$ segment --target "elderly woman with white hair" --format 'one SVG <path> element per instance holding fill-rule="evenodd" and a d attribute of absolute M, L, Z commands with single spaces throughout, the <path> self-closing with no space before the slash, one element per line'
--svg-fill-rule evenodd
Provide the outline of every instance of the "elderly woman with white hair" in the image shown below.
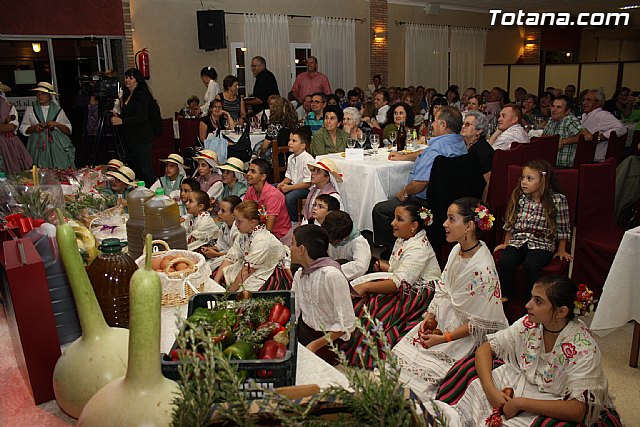
<path fill-rule="evenodd" d="M 40 82 L 32 90 L 36 92 L 37 102 L 27 108 L 22 122 L 20 126 L 20 132 L 28 138 L 27 149 L 31 155 L 35 164 L 42 168 L 58 168 L 62 169 L 75 168 L 74 162 L 75 158 L 75 149 L 69 137 L 72 131 L 71 122 L 52 95 L 57 95 L 52 84 L 45 82 Z"/>
<path fill-rule="evenodd" d="M 486 133 L 488 125 L 488 119 L 485 114 L 476 110 L 467 110 L 464 115 L 463 125 L 460 133 L 468 149 L 468 153 L 476 158 L 480 165 L 480 167 L 486 182 L 488 183 L 491 174 L 493 153 L 493 149 L 486 139 Z"/>
<path fill-rule="evenodd" d="M 359 139 L 363 135 L 365 136 L 365 140 L 368 141 L 368 138 L 371 132 L 371 128 L 369 124 L 362 121 L 362 115 L 361 111 L 357 108 L 353 107 L 348 107 L 343 110 L 344 115 L 343 124 L 343 130 L 349 134 L 349 138 L 354 139 Z"/>

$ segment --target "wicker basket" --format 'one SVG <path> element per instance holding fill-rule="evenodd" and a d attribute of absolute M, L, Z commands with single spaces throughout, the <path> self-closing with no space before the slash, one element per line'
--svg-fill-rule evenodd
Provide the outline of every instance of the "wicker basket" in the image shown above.
<path fill-rule="evenodd" d="M 163 257 L 169 255 L 176 257 L 165 267 L 164 272 L 157 272 L 161 279 L 162 289 L 162 306 L 174 306 L 186 304 L 193 295 L 203 292 L 205 285 L 209 279 L 211 272 L 210 268 L 202 254 L 186 250 L 176 250 L 170 249 L 167 243 L 161 240 L 153 240 L 154 250 L 152 258 Z M 184 261 L 188 266 L 186 270 L 170 272 L 169 269 L 175 265 Z M 145 255 L 144 253 L 135 261 L 139 268 L 143 268 L 145 263 Z M 158 250 L 157 245 L 161 245 L 163 249 Z"/>

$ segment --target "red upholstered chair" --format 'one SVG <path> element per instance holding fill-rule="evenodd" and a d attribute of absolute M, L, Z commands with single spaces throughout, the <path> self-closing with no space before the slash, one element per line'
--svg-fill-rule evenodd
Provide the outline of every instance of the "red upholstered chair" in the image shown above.
<path fill-rule="evenodd" d="M 154 137 L 152 149 L 152 162 L 155 174 L 157 177 L 165 175 L 164 167 L 164 163 L 158 161 L 158 159 L 165 159 L 167 156 L 175 151 L 175 143 L 173 127 L 173 121 L 170 117 L 166 119 L 162 119 L 162 133 L 159 137 Z"/>
<path fill-rule="evenodd" d="M 185 118 L 179 117 L 178 122 L 180 137 L 180 143 L 179 147 L 182 154 L 184 151 L 187 147 L 193 147 L 196 145 L 197 139 L 199 136 L 199 127 L 200 121 L 199 119 Z"/>
<path fill-rule="evenodd" d="M 580 166 L 576 225 L 577 227 L 572 278 L 579 283 L 584 283 L 599 296 L 624 232 L 616 225 L 614 205 L 615 201 L 615 180 L 616 166 L 615 159 L 611 158 L 604 162 L 596 164 L 585 164 Z"/>
<path fill-rule="evenodd" d="M 507 177 L 509 165 L 521 165 L 522 147 L 519 146 L 510 150 L 498 150 L 494 152 L 491 176 L 488 184 L 487 201 L 496 219 L 493 231 L 485 233 L 485 241 L 490 249 L 494 247 L 496 242 L 500 241 L 503 237 L 502 227 L 505 221 L 503 221 L 507 200 Z M 508 193 L 511 193 L 512 187 Z"/>
<path fill-rule="evenodd" d="M 590 164 L 594 163 L 595 154 L 598 138 L 598 132 L 594 133 L 591 141 L 586 141 L 583 134 L 580 134 L 578 139 L 574 161 L 573 167 L 576 168 L 583 164 Z"/>
<path fill-rule="evenodd" d="M 606 155 L 605 159 L 615 158 L 617 166 L 621 163 L 624 158 L 625 147 L 627 136 L 626 134 L 619 136 L 617 136 L 616 132 L 611 132 L 608 142 L 607 147 Z"/>
<path fill-rule="evenodd" d="M 572 228 L 575 224 L 577 205 L 579 174 L 578 169 L 554 169 L 554 173 L 562 192 L 567 199 L 569 207 L 569 220 Z M 516 289 L 513 295 L 515 296 L 512 306 L 515 311 L 512 316 L 506 313 L 510 321 L 520 318 L 525 312 L 524 306 L 529 299 L 529 295 L 525 285 L 524 272 L 522 265 L 517 268 L 516 277 Z M 546 266 L 542 270 L 541 276 L 554 275 L 568 275 L 570 264 L 569 262 L 558 258 L 553 258 L 551 262 Z M 511 165 L 508 170 L 508 185 L 512 190 L 518 183 L 522 173 L 522 167 L 515 165 Z M 497 267 L 502 251 L 494 253 L 494 260 Z M 567 245 L 567 250 L 570 250 L 570 241 Z M 510 190 L 508 197 L 512 196 Z"/>
<path fill-rule="evenodd" d="M 523 165 L 532 160 L 544 160 L 548 162 L 552 165 L 556 164 L 559 140 L 559 135 L 548 135 L 544 136 L 531 138 L 530 143 L 524 144 L 515 143 L 511 145 L 513 149 L 515 145 L 524 148 L 521 165 Z"/>

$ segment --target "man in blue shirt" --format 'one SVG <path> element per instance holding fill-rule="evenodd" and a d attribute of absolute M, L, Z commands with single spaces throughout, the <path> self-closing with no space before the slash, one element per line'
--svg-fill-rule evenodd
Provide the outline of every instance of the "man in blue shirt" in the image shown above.
<path fill-rule="evenodd" d="M 467 147 L 460 133 L 462 126 L 462 115 L 457 108 L 450 106 L 442 106 L 438 112 L 432 125 L 434 138 L 429 141 L 429 147 L 421 151 L 407 154 L 393 152 L 389 154 L 389 160 L 415 161 L 414 166 L 409 175 L 407 184 L 391 199 L 377 203 L 372 212 L 374 233 L 374 242 L 379 245 L 390 247 L 394 244 L 394 239 L 390 225 L 394 217 L 395 208 L 403 201 L 410 199 L 421 205 L 426 206 L 427 198 L 427 189 L 430 179 L 431 170 L 436 156 L 455 157 L 467 154 Z"/>

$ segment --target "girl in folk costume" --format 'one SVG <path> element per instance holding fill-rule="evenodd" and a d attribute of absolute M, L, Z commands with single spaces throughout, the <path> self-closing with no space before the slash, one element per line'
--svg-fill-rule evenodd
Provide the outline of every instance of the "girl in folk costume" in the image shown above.
<path fill-rule="evenodd" d="M 223 261 L 215 275 L 214 280 L 219 283 L 223 277 L 229 291 L 234 292 L 241 288 L 249 291 L 280 290 L 291 290 L 291 277 L 289 272 L 285 270 L 285 264 L 290 265 L 290 251 L 270 232 L 266 228 L 265 224 L 268 215 L 265 208 L 250 200 L 246 200 L 233 209 L 237 227 L 240 234 L 225 256 Z"/>
<path fill-rule="evenodd" d="M 17 119 L 18 115 L 15 107 L 6 100 L 5 93 L 12 89 L 0 82 L 0 154 L 2 162 L 0 168 L 4 171 L 10 173 L 18 173 L 31 168 L 33 161 L 31 156 L 20 139 L 18 137 L 16 133 L 19 124 Z"/>
<path fill-rule="evenodd" d="M 37 102 L 27 108 L 19 131 L 28 138 L 27 149 L 31 155 L 35 164 L 42 168 L 58 168 L 63 169 L 74 168 L 75 149 L 69 137 L 72 130 L 71 124 L 64 112 L 52 97 L 57 94 L 51 84 L 47 82 L 41 82 L 32 90 L 36 92 Z"/>
<path fill-rule="evenodd" d="M 582 290 L 568 278 L 561 276 L 546 276 L 537 281 L 532 290 L 531 299 L 526 305 L 528 314 L 507 328 L 487 337 L 487 341 L 476 352 L 474 369 L 479 377 L 471 382 L 454 408 L 465 426 L 503 425 L 512 426 L 575 425 L 601 425 L 618 426 L 622 425 L 608 397 L 608 383 L 601 366 L 601 353 L 591 333 L 582 321 L 575 319 L 575 313 L 585 313 L 576 300 L 578 294 L 581 303 L 586 290 Z M 492 370 L 492 360 L 494 356 L 504 360 L 504 364 Z M 586 306 L 592 306 L 592 300 Z"/>
<path fill-rule="evenodd" d="M 337 184 L 342 182 L 342 175 L 336 164 L 330 159 L 325 158 L 307 166 L 311 171 L 311 186 L 304 205 L 303 212 L 304 219 L 301 221 L 301 225 L 307 223 L 311 220 L 312 216 L 313 205 L 317 197 L 322 194 L 328 194 L 340 201 L 340 195 Z"/>
<path fill-rule="evenodd" d="M 188 198 L 189 192 L 200 190 L 200 184 L 195 178 L 187 177 L 182 180 L 180 187 L 180 201 L 178 204 L 181 218 L 185 218 L 188 214 L 186 205 Z"/>
<path fill-rule="evenodd" d="M 411 201 L 404 201 L 395 210 L 395 217 L 391 224 L 396 241 L 389 262 L 377 261 L 374 268 L 379 272 L 365 275 L 351 282 L 355 291 L 362 297 L 354 303 L 355 314 L 362 319 L 365 305 L 373 316 L 383 323 L 385 332 L 391 346 L 395 344 L 420 321 L 433 295 L 432 290 L 426 283 L 439 279 L 441 272 L 433 250 L 427 238 L 425 228 L 433 222 L 431 212 Z M 347 353 L 348 360 L 352 363 L 359 363 L 358 348 L 363 346 L 363 335 L 356 330 L 350 341 L 340 348 Z M 373 361 L 369 354 L 369 350 L 364 347 L 363 352 L 365 367 L 372 368 Z"/>
<path fill-rule="evenodd" d="M 508 327 L 508 322 L 503 313 L 499 281 L 491 253 L 484 243 L 477 239 L 479 232 L 492 228 L 493 218 L 484 203 L 470 197 L 457 199 L 448 209 L 447 218 L 444 224 L 447 242 L 458 242 L 450 254 L 441 278 L 436 284 L 435 295 L 428 307 L 424 321 L 414 327 L 393 349 L 401 369 L 400 378 L 420 397 L 425 400 L 433 398 L 440 382 L 456 361 L 471 354 L 484 341 L 486 334 Z"/>
<path fill-rule="evenodd" d="M 182 225 L 186 229 L 187 235 L 187 241 L 189 250 L 194 250 L 211 241 L 216 239 L 219 234 L 219 228 L 209 214 L 210 202 L 208 195 L 204 191 L 196 190 L 189 193 L 186 204 L 188 215 Z"/>
<path fill-rule="evenodd" d="M 160 161 L 165 163 L 165 175 L 159 178 L 150 188 L 153 192 L 158 188 L 164 188 L 166 195 L 177 201 L 180 199 L 180 194 L 181 184 L 186 175 L 185 168 L 189 168 L 184 163 L 183 157 L 177 154 L 170 154 L 167 159 L 160 159 Z"/>
<path fill-rule="evenodd" d="M 232 157 L 227 159 L 227 162 L 219 167 L 222 172 L 223 190 L 220 198 L 223 199 L 229 196 L 235 195 L 241 198 L 246 194 L 248 187 L 246 182 L 244 166 L 244 162 L 238 158 Z"/>
<path fill-rule="evenodd" d="M 208 194 L 211 199 L 217 200 L 223 192 L 223 186 L 222 177 L 219 171 L 218 164 L 218 156 L 214 151 L 205 149 L 199 152 L 198 156 L 192 157 L 198 161 L 198 174 L 197 179 L 200 185 L 200 189 Z"/>
<path fill-rule="evenodd" d="M 220 203 L 220 209 L 218 213 L 220 235 L 214 246 L 205 246 L 201 248 L 201 252 L 208 260 L 213 272 L 219 267 L 228 251 L 234 243 L 236 238 L 239 234 L 238 229 L 235 223 L 234 210 L 242 201 L 240 197 L 232 195 L 222 199 Z"/>
<path fill-rule="evenodd" d="M 334 210 L 328 212 L 321 225 L 328 233 L 330 241 L 328 252 L 329 257 L 339 262 L 342 270 L 348 280 L 353 280 L 366 274 L 369 269 L 371 261 L 371 250 L 368 242 L 355 225 L 348 213 L 338 210 Z M 323 195 L 316 200 L 318 201 L 322 197 L 328 197 Z"/>
<path fill-rule="evenodd" d="M 514 189 L 507 207 L 504 229 L 505 233 L 504 243 L 497 246 L 493 252 L 505 249 L 500 258 L 498 269 L 500 280 L 505 298 L 510 298 L 515 287 L 515 271 L 518 264 L 522 263 L 525 271 L 525 282 L 530 290 L 540 275 L 542 269 L 554 256 L 569 261 L 573 258 L 566 250 L 571 234 L 568 203 L 566 198 L 560 191 L 554 175 L 552 166 L 546 161 L 531 161 L 523 168 L 521 182 Z M 556 239 L 558 243 L 556 252 Z"/>

